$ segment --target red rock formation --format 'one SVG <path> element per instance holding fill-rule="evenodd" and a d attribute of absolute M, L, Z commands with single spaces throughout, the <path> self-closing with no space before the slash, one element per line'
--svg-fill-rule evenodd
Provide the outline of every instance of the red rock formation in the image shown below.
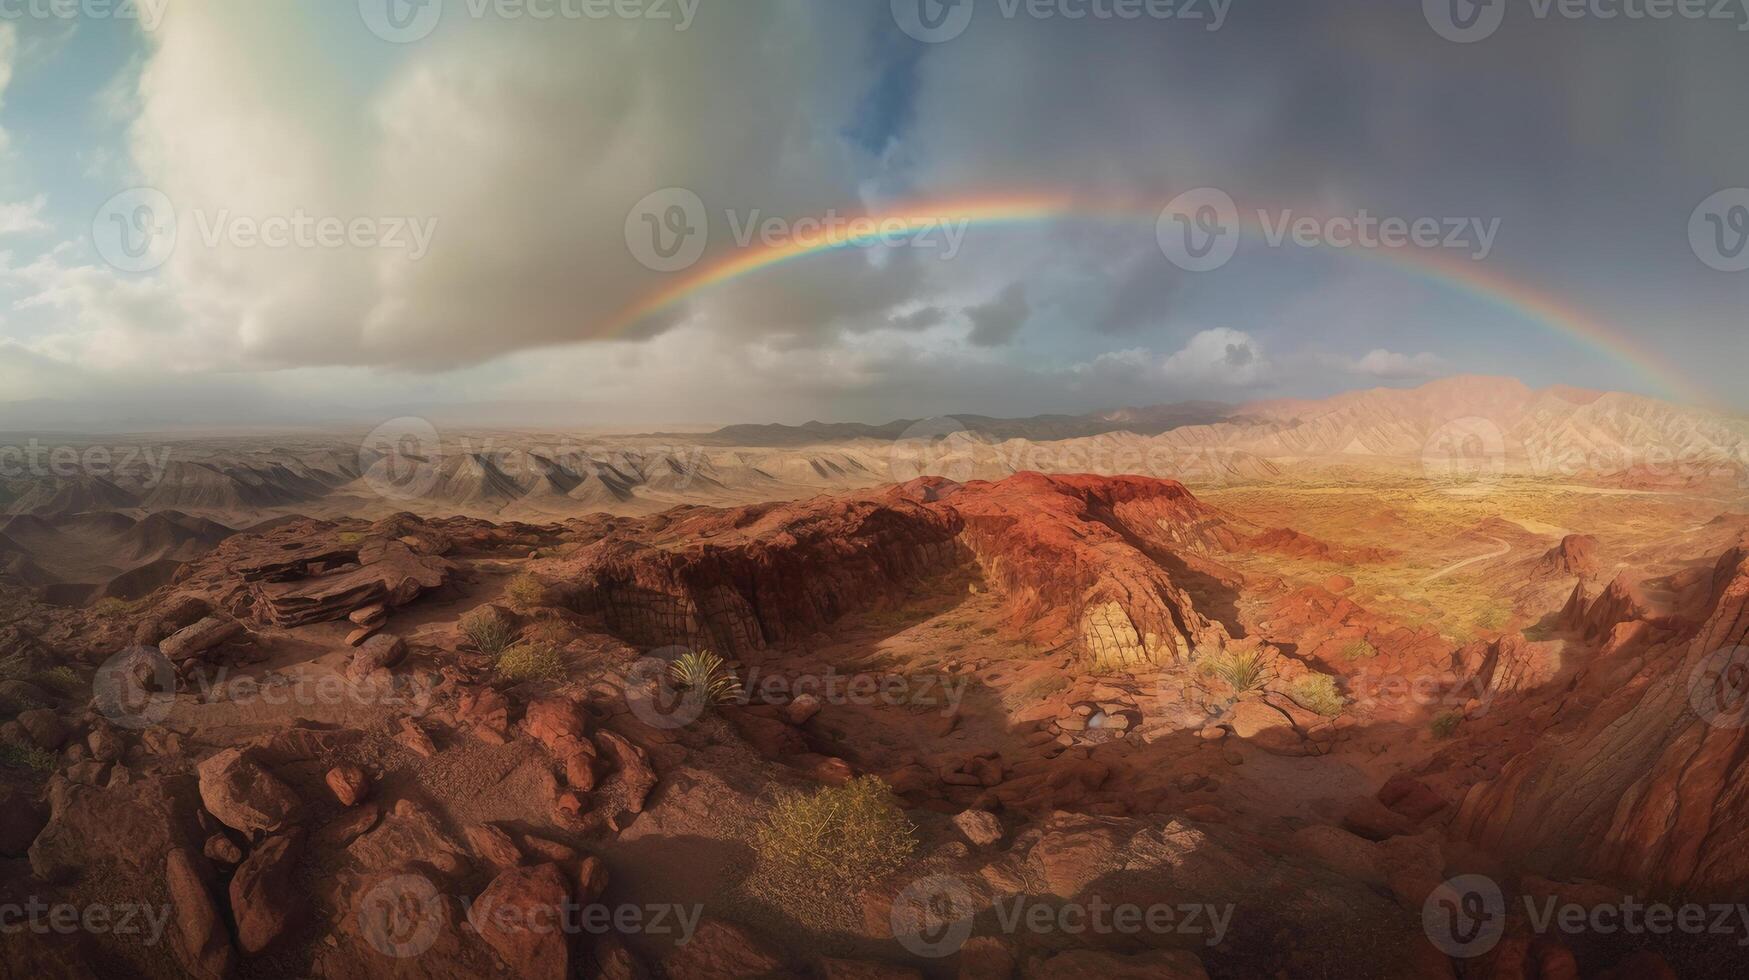
<path fill-rule="evenodd" d="M 1552 877 L 1617 879 L 1657 891 L 1740 896 L 1749 882 L 1749 731 L 1741 704 L 1743 655 L 1730 653 L 1749 643 L 1749 554 L 1733 548 L 1715 566 L 1709 617 L 1683 638 L 1651 646 L 1623 684 L 1612 671 L 1579 679 L 1578 694 L 1598 700 L 1593 711 L 1576 714 L 1532 749 L 1509 761 L 1498 778 L 1471 788 L 1454 825 L 1454 832 Z M 1628 595 L 1620 579 L 1592 608 L 1618 617 Z"/>
<path fill-rule="evenodd" d="M 901 598 L 926 579 L 974 566 L 1007 598 L 1014 625 L 1055 641 L 1073 641 L 1093 663 L 1109 666 L 1172 662 L 1201 644 L 1220 648 L 1228 634 L 1199 611 L 1188 587 L 1221 587 L 1223 572 L 1196 552 L 1239 546 L 1240 540 L 1220 513 L 1203 505 L 1176 481 L 1129 477 L 1053 477 L 1024 473 L 996 483 L 957 484 L 930 478 L 860 497 L 839 497 L 722 511 L 688 507 L 641 521 L 619 523 L 555 572 L 576 608 L 601 617 L 611 631 L 635 644 L 707 646 L 738 658 L 776 642 L 810 636 L 848 612 Z"/>
<path fill-rule="evenodd" d="M 1537 568 L 1539 574 L 1551 576 L 1575 576 L 1587 578 L 1597 575 L 1601 569 L 1597 539 L 1588 535 L 1572 534 L 1566 536 L 1556 547 L 1545 553 Z"/>

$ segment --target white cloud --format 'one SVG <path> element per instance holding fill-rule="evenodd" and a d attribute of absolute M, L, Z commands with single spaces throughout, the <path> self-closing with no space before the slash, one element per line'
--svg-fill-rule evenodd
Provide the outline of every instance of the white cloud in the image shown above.
<path fill-rule="evenodd" d="M 1373 350 L 1356 360 L 1343 365 L 1349 372 L 1385 380 L 1416 380 L 1437 377 L 1449 372 L 1449 366 L 1442 358 L 1427 351 L 1411 355 L 1389 351 L 1381 348 Z"/>
<path fill-rule="evenodd" d="M 50 230 L 50 225 L 42 219 L 42 212 L 46 206 L 46 196 L 40 194 L 30 200 L 16 203 L 0 203 L 0 235 L 28 234 Z"/>
<path fill-rule="evenodd" d="M 13 76 L 13 67 L 18 47 L 17 30 L 14 24 L 0 20 L 0 107 L 4 107 L 5 95 Z M 0 127 L 0 152 L 5 152 L 8 142 L 8 137 L 4 129 Z"/>
<path fill-rule="evenodd" d="M 1248 333 L 1227 328 L 1215 328 L 1200 332 L 1190 339 L 1184 348 L 1168 357 L 1162 366 L 1162 371 L 1169 380 L 1188 384 L 1219 385 L 1242 387 L 1259 385 L 1271 379 L 1272 368 L 1258 342 Z"/>

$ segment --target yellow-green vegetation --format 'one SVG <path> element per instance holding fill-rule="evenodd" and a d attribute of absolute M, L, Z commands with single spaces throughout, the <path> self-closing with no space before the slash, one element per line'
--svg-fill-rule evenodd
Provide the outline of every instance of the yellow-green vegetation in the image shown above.
<path fill-rule="evenodd" d="M 92 612 L 98 616 L 109 617 L 125 614 L 136 609 L 142 604 L 138 601 L 129 601 L 112 596 L 100 599 L 90 607 Z"/>
<path fill-rule="evenodd" d="M 1367 660 L 1377 657 L 1379 653 L 1376 647 L 1363 637 L 1346 645 L 1342 652 L 1345 659 L 1350 661 Z"/>
<path fill-rule="evenodd" d="M 41 774 L 52 772 L 55 767 L 56 759 L 54 754 L 35 746 L 11 741 L 0 742 L 0 766 L 18 769 L 28 769 Z"/>
<path fill-rule="evenodd" d="M 21 653 L 14 653 L 0 658 L 0 681 L 23 679 L 29 671 L 29 666 Z"/>
<path fill-rule="evenodd" d="M 28 679 L 30 683 L 63 694 L 73 693 L 83 686 L 78 674 L 70 667 L 63 665 L 34 673 Z"/>
<path fill-rule="evenodd" d="M 1204 674 L 1217 677 L 1228 685 L 1237 694 L 1242 694 L 1262 687 L 1265 668 L 1261 657 L 1256 651 L 1240 651 L 1221 654 L 1200 663 L 1199 668 Z"/>
<path fill-rule="evenodd" d="M 1462 713 L 1455 710 L 1443 712 L 1435 717 L 1431 724 L 1431 731 L 1435 738 L 1442 739 L 1450 738 L 1456 731 L 1463 719 Z"/>
<path fill-rule="evenodd" d="M 514 635 L 512 627 L 503 617 L 493 610 L 488 608 L 476 610 L 464 616 L 459 623 L 460 629 L 480 653 L 495 657 L 502 653 L 509 645 Z"/>
<path fill-rule="evenodd" d="M 498 656 L 497 673 L 506 680 L 519 681 L 538 679 L 562 679 L 566 673 L 565 661 L 556 648 L 548 645 L 536 643 L 523 643 L 505 650 Z"/>
<path fill-rule="evenodd" d="M 677 688 L 700 695 L 706 705 L 718 705 L 736 702 L 744 696 L 743 686 L 735 673 L 720 657 L 709 651 L 695 651 L 682 655 L 670 665 L 670 675 Z"/>
<path fill-rule="evenodd" d="M 506 587 L 506 596 L 517 609 L 527 610 L 537 608 L 545 604 L 547 597 L 547 589 L 540 579 L 528 572 L 513 577 Z"/>
<path fill-rule="evenodd" d="M 354 531 L 348 531 L 337 534 L 337 540 L 343 544 L 356 544 L 362 541 L 365 536 L 364 532 Z"/>
<path fill-rule="evenodd" d="M 915 827 L 905 816 L 887 784 L 875 776 L 863 776 L 839 786 L 827 786 L 810 793 L 788 791 L 777 798 L 757 830 L 755 844 L 763 883 L 775 888 L 778 897 L 813 900 L 837 892 L 858 892 L 904 867 L 917 846 Z"/>
<path fill-rule="evenodd" d="M 1324 716 L 1333 717 L 1340 714 L 1346 705 L 1346 700 L 1337 687 L 1336 678 L 1328 674 L 1313 673 L 1301 677 L 1291 685 L 1290 695 L 1295 702 L 1307 709 Z"/>

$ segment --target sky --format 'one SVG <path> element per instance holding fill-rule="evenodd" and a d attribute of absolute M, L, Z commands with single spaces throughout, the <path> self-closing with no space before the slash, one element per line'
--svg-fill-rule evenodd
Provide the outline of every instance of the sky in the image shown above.
<path fill-rule="evenodd" d="M 1681 8 L 1719 16 L 1640 18 L 1641 2 L 1586 4 L 1243 0 L 342 0 L 0 0 L 0 430 L 368 421 L 416 412 L 497 423 L 651 426 L 1076 412 L 1183 400 L 1306 397 L 1469 372 L 1624 391 L 1747 411 L 1749 239 L 1749 1 Z"/>

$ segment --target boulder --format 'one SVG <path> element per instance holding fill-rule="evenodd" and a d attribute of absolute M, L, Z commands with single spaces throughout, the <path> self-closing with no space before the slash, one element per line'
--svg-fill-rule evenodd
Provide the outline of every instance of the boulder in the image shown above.
<path fill-rule="evenodd" d="M 236 923 L 238 943 L 246 955 L 255 955 L 268 948 L 286 932 L 306 903 L 294 892 L 293 875 L 301 850 L 301 831 L 295 830 L 291 833 L 268 838 L 254 849 L 236 871 L 229 888 L 232 914 Z"/>
<path fill-rule="evenodd" d="M 677 948 L 660 962 L 664 972 L 672 980 L 735 980 L 779 974 L 783 969 L 783 960 L 777 951 L 745 929 L 719 919 L 706 918 L 701 921 L 691 941 Z"/>
<path fill-rule="evenodd" d="M 1088 949 L 1078 949 L 1030 961 L 1023 973 L 1024 980 L 1207 980 L 1207 974 L 1194 954 L 1176 950 L 1155 950 L 1131 955 Z"/>
<path fill-rule="evenodd" d="M 400 637 L 389 634 L 377 634 L 364 641 L 353 654 L 347 669 L 348 676 L 355 680 L 366 677 L 376 670 L 392 668 L 403 660 L 407 652 L 406 641 Z"/>
<path fill-rule="evenodd" d="M 236 638 L 243 633 L 243 625 L 226 616 L 208 616 L 176 632 L 162 641 L 159 647 L 161 653 L 172 662 L 179 663 L 196 658 L 219 646 Z"/>
<path fill-rule="evenodd" d="M 233 748 L 223 751 L 202 762 L 198 768 L 200 797 L 207 810 L 224 825 L 247 834 L 278 832 L 291 824 L 299 813 L 301 801 L 295 791 L 241 749 Z"/>
<path fill-rule="evenodd" d="M 325 779 L 327 785 L 342 806 L 351 807 L 362 801 L 369 789 L 369 777 L 358 765 L 344 764 L 330 768 Z"/>
<path fill-rule="evenodd" d="M 569 881 L 556 865 L 550 863 L 528 868 L 514 868 L 499 874 L 477 898 L 469 913 L 473 926 L 517 977 L 538 980 L 567 980 L 570 973 L 570 935 L 561 927 L 563 914 L 571 894 Z"/>
<path fill-rule="evenodd" d="M 657 776 L 642 750 L 615 733 L 601 730 L 595 738 L 605 757 L 614 767 L 615 775 L 614 780 L 623 791 L 625 808 L 633 813 L 641 812 L 648 795 L 657 783 Z"/>
<path fill-rule="evenodd" d="M 15 719 L 23 729 L 31 742 L 39 748 L 49 751 L 58 750 L 67 740 L 70 734 L 69 729 L 56 712 L 50 709 L 40 708 L 20 712 Z"/>
<path fill-rule="evenodd" d="M 987 847 L 999 843 L 1003 836 L 1003 828 L 999 818 L 987 811 L 973 809 L 963 811 L 955 816 L 953 820 L 954 825 L 969 842 L 978 847 Z"/>
<path fill-rule="evenodd" d="M 223 980 L 236 970 L 237 957 L 220 911 L 213 899 L 200 859 L 186 848 L 177 848 L 170 851 L 165 860 L 163 878 L 169 895 L 173 919 L 169 930 L 176 958 L 189 976 L 209 980 Z"/>
<path fill-rule="evenodd" d="M 50 819 L 29 848 L 32 871 L 42 880 L 54 881 L 89 873 L 113 860 L 134 872 L 147 875 L 159 873 L 166 855 L 177 847 L 195 848 L 205 835 L 198 833 L 199 796 L 193 779 L 185 775 L 140 777 L 123 784 L 104 787 L 78 784 L 66 779 L 51 778 L 48 791 Z"/>
<path fill-rule="evenodd" d="M 475 736 L 490 744 L 501 745 L 509 742 L 509 703 L 503 695 L 490 687 L 482 687 L 463 692 L 460 697 L 456 711 L 457 722 L 470 726 Z"/>
<path fill-rule="evenodd" d="M 508 834 L 498 827 L 488 824 L 468 826 L 465 831 L 465 836 L 472 852 L 488 866 L 500 872 L 519 866 L 522 861 L 522 853 Z"/>

